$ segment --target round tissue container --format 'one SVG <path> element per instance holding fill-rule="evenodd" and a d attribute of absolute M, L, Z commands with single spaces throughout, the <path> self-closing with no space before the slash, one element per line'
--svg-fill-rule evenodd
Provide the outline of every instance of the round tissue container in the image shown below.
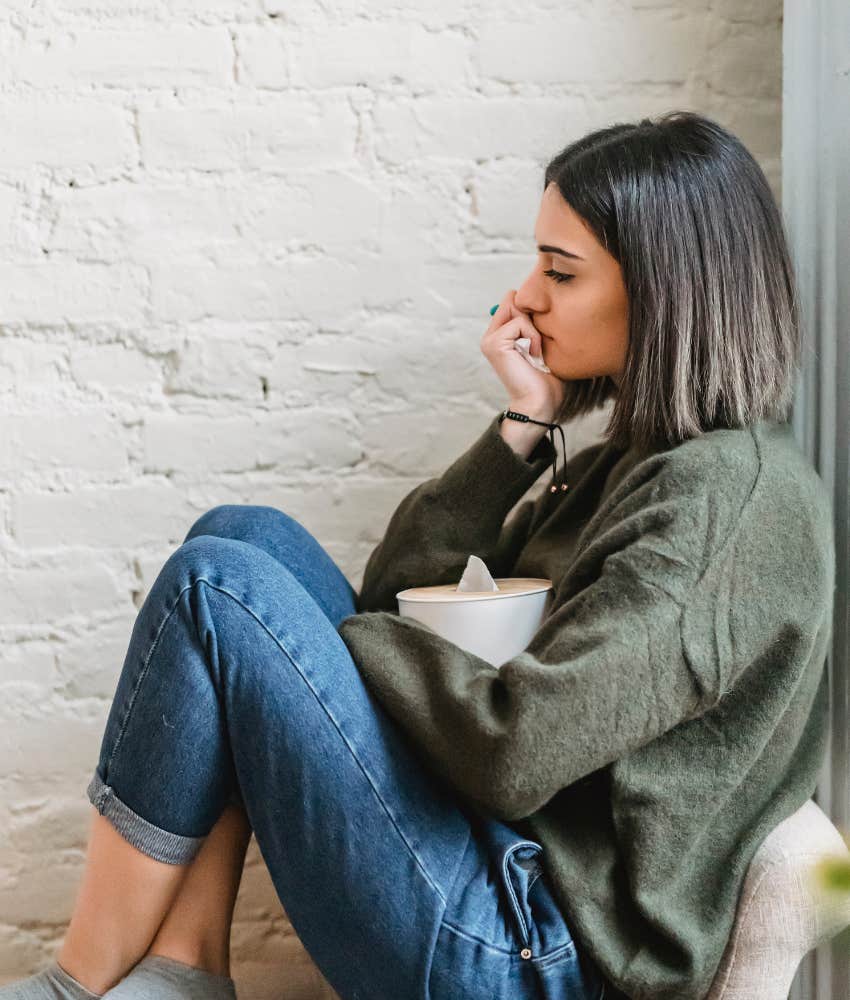
<path fill-rule="evenodd" d="M 400 615 L 410 617 L 434 629 L 439 635 L 497 667 L 524 650 L 543 621 L 549 609 L 553 595 L 552 580 L 538 578 L 496 578 L 497 591 L 474 591 L 458 592 L 456 584 L 409 588 L 396 593 Z"/>

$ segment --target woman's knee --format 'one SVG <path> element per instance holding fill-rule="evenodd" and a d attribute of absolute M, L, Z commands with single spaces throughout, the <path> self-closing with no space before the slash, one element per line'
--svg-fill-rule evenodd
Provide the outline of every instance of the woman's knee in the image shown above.
<path fill-rule="evenodd" d="M 234 544 L 240 540 L 203 531 L 192 535 L 172 551 L 162 568 L 160 576 L 183 586 L 196 579 L 206 579 L 213 573 L 218 580 L 230 563 L 244 563 L 244 556 L 241 551 L 243 546 Z"/>
<path fill-rule="evenodd" d="M 290 604 L 303 596 L 301 586 L 295 577 L 277 562 L 239 538 L 202 533 L 189 538 L 173 550 L 161 569 L 155 585 L 158 589 L 157 595 L 170 604 L 185 591 L 200 583 L 239 594 L 241 599 L 250 594 L 261 603 L 272 599 L 275 604 Z"/>
<path fill-rule="evenodd" d="M 276 508 L 264 505 L 236 504 L 222 504 L 209 509 L 196 520 L 185 537 L 184 542 L 201 535 L 212 535 L 240 540 L 251 541 L 258 537 L 268 537 L 275 533 L 291 533 L 301 527 L 291 516 Z"/>
<path fill-rule="evenodd" d="M 333 623 L 352 613 L 356 604 L 356 592 L 332 558 L 310 532 L 293 517 L 274 507 L 257 505 L 222 505 L 211 509 L 196 521 L 183 543 L 197 543 L 204 539 L 246 543 L 263 551 L 292 573 L 301 585 L 314 599 Z M 222 552 L 222 558 L 226 558 L 228 553 Z"/>

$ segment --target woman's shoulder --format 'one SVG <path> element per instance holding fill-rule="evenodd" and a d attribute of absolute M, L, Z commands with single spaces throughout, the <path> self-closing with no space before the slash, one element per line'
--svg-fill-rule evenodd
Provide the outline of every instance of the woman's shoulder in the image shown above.
<path fill-rule="evenodd" d="M 670 487 L 680 484 L 684 491 L 711 485 L 722 491 L 726 489 L 737 495 L 753 487 L 761 470 L 762 450 L 759 440 L 761 429 L 759 425 L 740 428 L 719 428 L 699 434 L 671 447 L 655 451 L 650 457 L 656 461 L 657 475 Z"/>
<path fill-rule="evenodd" d="M 803 591 L 809 587 L 820 603 L 827 596 L 834 573 L 835 549 L 832 505 L 826 486 L 797 441 L 790 423 L 767 420 L 742 429 L 713 430 L 672 450 L 660 475 L 664 492 L 680 490 L 690 511 L 699 510 L 704 549 L 715 554 L 727 551 L 734 556 L 741 574 L 746 566 L 759 575 L 760 587 L 770 582 Z"/>
<path fill-rule="evenodd" d="M 744 549 L 772 546 L 787 553 L 811 549 L 828 563 L 834 549 L 831 506 L 825 485 L 799 446 L 788 422 L 762 421 L 743 428 L 711 430 L 670 448 L 636 452 L 636 458 L 597 511 L 594 528 L 613 536 L 645 534 L 651 540 L 663 535 L 693 563 L 703 567 L 743 534 L 747 539 Z"/>
<path fill-rule="evenodd" d="M 743 428 L 719 428 L 690 439 L 664 454 L 664 472 L 669 482 L 680 482 L 691 488 L 695 486 L 711 494 L 726 495 L 740 503 L 741 508 L 750 505 L 761 508 L 766 505 L 790 520 L 806 517 L 828 521 L 832 519 L 831 503 L 824 483 L 798 443 L 791 424 L 784 421 L 762 420 Z"/>

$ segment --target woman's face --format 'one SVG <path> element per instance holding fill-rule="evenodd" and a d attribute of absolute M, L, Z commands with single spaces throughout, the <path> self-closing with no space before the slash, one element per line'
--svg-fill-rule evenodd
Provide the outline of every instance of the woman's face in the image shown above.
<path fill-rule="evenodd" d="M 628 300 L 619 264 L 565 200 L 554 181 L 544 191 L 535 227 L 535 242 L 538 252 L 535 266 L 515 294 L 515 307 L 527 313 L 542 336 L 542 358 L 553 374 L 566 381 L 609 375 L 619 387 L 628 346 Z M 570 277 L 565 280 L 551 274 L 552 270 Z"/>

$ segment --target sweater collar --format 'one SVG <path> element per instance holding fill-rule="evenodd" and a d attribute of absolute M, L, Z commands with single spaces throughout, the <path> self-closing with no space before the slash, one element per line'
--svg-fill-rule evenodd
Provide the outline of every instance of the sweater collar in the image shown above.
<path fill-rule="evenodd" d="M 626 448 L 619 448 L 611 444 L 606 446 L 609 452 L 609 467 L 603 483 L 600 500 L 604 500 L 628 474 L 633 469 L 642 461 L 662 449 L 638 445 L 634 444 Z"/>

